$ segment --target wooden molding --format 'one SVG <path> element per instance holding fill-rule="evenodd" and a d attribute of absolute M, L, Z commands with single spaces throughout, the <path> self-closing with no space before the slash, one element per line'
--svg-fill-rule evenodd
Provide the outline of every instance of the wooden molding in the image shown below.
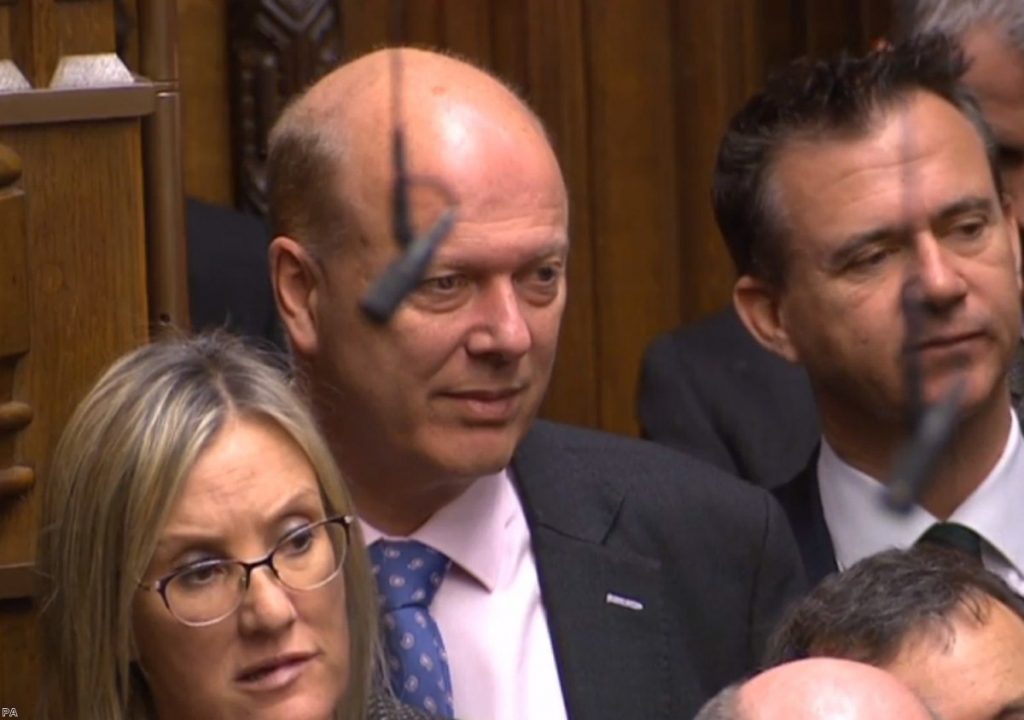
<path fill-rule="evenodd" d="M 31 406 L 24 402 L 10 401 L 11 402 L 0 403 L 0 432 L 16 432 L 21 430 L 28 426 L 31 422 L 34 414 Z"/>
<path fill-rule="evenodd" d="M 16 465 L 0 469 L 0 500 L 18 496 L 26 493 L 35 485 L 35 471 L 30 467 L 19 465 Z"/>
<path fill-rule="evenodd" d="M 4 145 L 0 144 L 0 189 L 4 188 L 14 183 L 20 178 L 22 170 L 21 158 L 11 149 Z"/>
<path fill-rule="evenodd" d="M 0 127 L 59 123 L 71 121 L 102 120 L 148 116 L 154 112 L 159 85 L 143 80 L 137 80 L 133 85 L 112 87 L 48 90 L 33 90 L 0 94 Z"/>
<path fill-rule="evenodd" d="M 37 587 L 37 576 L 32 562 L 8 565 L 0 565 L 0 600 L 8 600 L 33 597 L 36 593 Z"/>

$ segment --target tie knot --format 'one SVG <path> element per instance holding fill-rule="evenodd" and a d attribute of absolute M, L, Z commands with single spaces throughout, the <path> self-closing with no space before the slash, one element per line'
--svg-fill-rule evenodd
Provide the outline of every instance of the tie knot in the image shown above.
<path fill-rule="evenodd" d="M 982 558 L 982 540 L 979 534 L 970 528 L 958 523 L 950 522 L 939 522 L 932 525 L 921 537 L 917 542 L 931 544 L 959 551 L 980 562 Z"/>
<path fill-rule="evenodd" d="M 428 608 L 451 562 L 445 555 L 422 543 L 412 540 L 393 541 L 389 540 L 378 540 L 370 545 L 369 552 L 378 588 L 378 596 L 385 611 L 406 607 Z"/>

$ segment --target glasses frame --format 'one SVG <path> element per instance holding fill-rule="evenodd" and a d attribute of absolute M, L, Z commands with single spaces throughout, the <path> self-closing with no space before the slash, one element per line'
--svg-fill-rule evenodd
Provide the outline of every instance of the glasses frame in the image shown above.
<path fill-rule="evenodd" d="M 335 579 L 341 571 L 347 558 L 348 550 L 351 540 L 350 528 L 356 519 L 351 515 L 339 515 L 297 527 L 283 536 L 267 554 L 261 558 L 253 561 L 244 561 L 236 559 L 221 559 L 199 562 L 178 569 L 160 578 L 151 584 L 139 583 L 140 588 L 158 593 L 168 611 L 176 620 L 189 627 L 207 627 L 222 621 L 234 613 L 242 604 L 250 584 L 253 571 L 266 565 L 283 588 L 296 592 L 304 592 L 319 589 Z M 238 602 L 229 610 L 217 618 L 200 622 L 194 622 L 183 619 L 172 609 L 167 596 L 167 588 L 174 579 L 187 572 L 195 570 L 197 565 L 201 566 L 206 562 L 213 564 L 242 566 L 244 572 L 242 583 L 242 591 L 238 597 Z M 332 525 L 341 525 L 345 544 L 336 570 L 320 583 L 307 588 L 294 588 L 283 580 L 274 564 L 274 556 L 291 538 L 298 534 L 318 527 Z"/>

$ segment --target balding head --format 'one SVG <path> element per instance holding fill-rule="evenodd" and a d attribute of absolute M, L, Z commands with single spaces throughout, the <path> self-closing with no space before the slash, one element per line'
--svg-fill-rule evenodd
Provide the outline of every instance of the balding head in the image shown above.
<path fill-rule="evenodd" d="M 394 535 L 410 532 L 479 477 L 505 468 L 541 403 L 551 372 L 566 294 L 565 272 L 568 250 L 566 191 L 558 164 L 538 120 L 514 94 L 487 73 L 450 57 L 417 50 L 390 50 L 373 53 L 343 66 L 320 81 L 287 110 L 272 133 L 268 177 L 275 236 L 271 246 L 271 267 L 278 306 L 297 364 L 339 462 L 353 486 L 361 516 Z M 384 327 L 371 324 L 360 310 L 359 301 L 399 253 L 393 226 L 395 94 L 400 102 L 413 233 L 421 234 L 451 208 L 456 219 L 421 281 Z M 400 92 L 391 91 L 395 78 L 400 78 Z"/>
<path fill-rule="evenodd" d="M 531 110 L 503 84 L 483 70 L 448 56 L 416 49 L 402 48 L 376 51 L 345 64 L 323 78 L 287 108 L 271 133 L 268 175 L 270 210 L 274 234 L 290 236 L 321 252 L 343 237 L 378 233 L 390 219 L 388 207 L 393 179 L 393 134 L 397 101 L 405 144 L 405 162 L 410 175 L 436 179 L 457 203 L 472 194 L 478 203 L 509 191 L 504 179 L 522 175 L 523 171 L 561 174 L 541 124 Z M 440 200 L 436 191 L 414 185 L 413 192 L 420 200 Z"/>
<path fill-rule="evenodd" d="M 933 716 L 918 698 L 891 675 L 871 666 L 844 660 L 817 658 L 788 663 L 759 674 L 736 689 L 724 691 L 723 698 L 712 699 L 695 720 L 933 720 Z"/>

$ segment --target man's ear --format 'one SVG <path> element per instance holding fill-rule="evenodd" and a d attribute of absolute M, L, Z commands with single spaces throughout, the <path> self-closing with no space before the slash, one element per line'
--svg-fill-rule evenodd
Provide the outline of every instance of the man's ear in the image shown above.
<path fill-rule="evenodd" d="M 743 275 L 736 282 L 733 293 L 733 302 L 738 314 L 746 327 L 758 342 L 767 349 L 791 362 L 799 362 L 799 356 L 788 333 L 780 307 L 781 291 L 775 286 L 765 281 L 749 275 Z"/>
<path fill-rule="evenodd" d="M 314 259 L 302 244 L 288 236 L 279 236 L 274 238 L 269 247 L 269 265 L 276 305 L 293 350 L 301 355 L 310 356 L 316 353 L 318 345 L 317 326 L 317 303 L 320 291 L 320 272 Z"/>

